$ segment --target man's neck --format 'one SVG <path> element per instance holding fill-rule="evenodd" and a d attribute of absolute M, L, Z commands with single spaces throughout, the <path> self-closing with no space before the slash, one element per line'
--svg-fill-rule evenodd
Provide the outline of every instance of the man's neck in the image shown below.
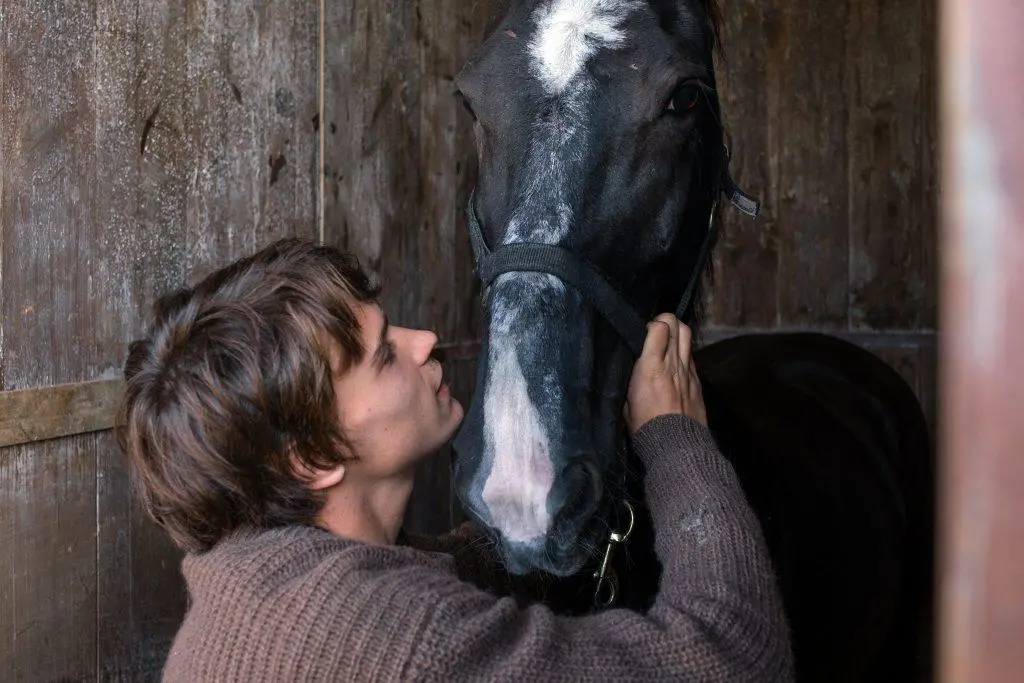
<path fill-rule="evenodd" d="M 357 480 L 344 480 L 337 486 L 326 491 L 327 499 L 317 519 L 318 524 L 341 537 L 377 545 L 393 545 L 402 526 L 414 479 L 411 474 L 407 477 L 376 482 L 371 486 Z"/>

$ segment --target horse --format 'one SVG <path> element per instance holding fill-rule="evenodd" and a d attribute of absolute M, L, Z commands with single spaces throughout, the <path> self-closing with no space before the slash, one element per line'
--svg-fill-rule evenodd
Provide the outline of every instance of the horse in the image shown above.
<path fill-rule="evenodd" d="M 758 205 L 732 181 L 715 73 L 718 15 L 714 0 L 509 0 L 499 9 L 485 39 L 455 80 L 459 94 L 474 121 L 479 176 L 467 212 L 482 290 L 484 329 L 473 400 L 453 445 L 453 474 L 459 502 L 470 517 L 488 530 L 520 596 L 542 599 L 559 612 L 574 614 L 617 606 L 646 611 L 657 591 L 660 572 L 642 496 L 643 467 L 629 452 L 621 418 L 628 378 L 643 338 L 644 322 L 660 312 L 673 311 L 699 334 L 702 296 L 724 200 L 754 215 Z M 694 353 L 711 430 L 723 454 L 731 461 L 764 532 L 791 629 L 798 681 L 910 681 L 929 672 L 934 459 L 927 425 L 915 394 L 894 370 L 868 351 L 832 336 L 812 332 L 741 336 L 701 347 Z"/>

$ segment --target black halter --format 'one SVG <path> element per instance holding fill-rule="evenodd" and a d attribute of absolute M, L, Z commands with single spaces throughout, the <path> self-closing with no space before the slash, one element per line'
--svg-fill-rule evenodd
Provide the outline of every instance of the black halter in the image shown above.
<path fill-rule="evenodd" d="M 547 244 L 519 243 L 504 245 L 492 250 L 488 246 L 471 195 L 467 212 L 470 236 L 479 276 L 486 288 L 501 274 L 513 272 L 539 272 L 555 276 L 576 289 L 611 325 L 630 348 L 635 357 L 639 357 L 643 347 L 647 320 L 609 280 L 599 269 L 562 247 Z M 712 206 L 708 229 L 686 288 L 676 310 L 676 316 L 681 319 L 688 309 L 700 278 L 719 236 L 714 214 L 718 205 L 717 198 Z M 719 192 L 726 194 L 733 205 L 752 217 L 756 217 L 760 207 L 759 202 L 739 189 L 730 175 L 727 150 Z"/>

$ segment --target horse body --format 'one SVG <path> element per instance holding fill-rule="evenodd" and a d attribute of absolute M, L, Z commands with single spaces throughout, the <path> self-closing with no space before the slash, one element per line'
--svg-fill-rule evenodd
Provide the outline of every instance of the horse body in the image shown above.
<path fill-rule="evenodd" d="M 917 681 L 928 675 L 930 660 L 927 634 L 930 628 L 933 494 L 934 478 L 928 429 L 917 398 L 898 374 L 870 352 L 828 335 L 804 333 L 743 336 L 709 345 L 696 354 L 712 431 L 724 455 L 732 462 L 761 524 L 778 578 L 792 632 L 799 680 L 813 681 Z"/>
<path fill-rule="evenodd" d="M 522 0 L 512 3 L 459 80 L 475 115 L 481 178 L 470 210 L 491 245 L 541 244 L 569 251 L 593 265 L 638 310 L 648 316 L 674 308 L 696 269 L 726 167 L 713 65 L 713 6 L 706 0 Z M 746 336 L 709 345 L 696 353 L 712 430 L 724 454 L 732 461 L 765 533 L 792 628 L 798 673 L 806 681 L 912 680 L 909 673 L 924 659 L 931 580 L 932 461 L 926 426 L 914 394 L 892 369 L 867 351 L 823 334 Z M 496 543 L 523 594 L 541 598 L 558 611 L 578 613 L 593 608 L 594 571 L 610 529 L 622 527 L 622 501 L 633 501 L 639 519 L 627 548 L 611 559 L 620 583 L 618 605 L 644 610 L 657 592 L 660 568 L 653 552 L 653 533 L 642 504 L 643 474 L 636 459 L 626 456 L 620 415 L 634 354 L 582 287 L 529 266 L 499 275 L 485 289 L 486 326 L 474 400 L 455 444 L 455 484 L 466 512 L 493 531 Z M 687 307 L 684 319 L 698 327 L 697 308 Z"/>

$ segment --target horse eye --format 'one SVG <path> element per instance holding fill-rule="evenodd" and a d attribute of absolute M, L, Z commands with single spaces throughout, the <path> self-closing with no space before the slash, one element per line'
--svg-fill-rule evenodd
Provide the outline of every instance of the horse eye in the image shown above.
<path fill-rule="evenodd" d="M 699 101 L 701 92 L 699 87 L 695 84 L 691 83 L 685 83 L 675 91 L 670 99 L 666 109 L 669 112 L 681 113 L 688 112 L 694 109 Z"/>

